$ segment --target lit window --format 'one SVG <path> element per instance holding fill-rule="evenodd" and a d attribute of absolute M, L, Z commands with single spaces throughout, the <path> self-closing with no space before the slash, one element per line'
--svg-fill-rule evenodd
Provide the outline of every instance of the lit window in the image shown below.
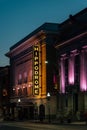
<path fill-rule="evenodd" d="M 27 81 L 27 72 L 24 72 L 24 83 L 28 82 Z"/>
<path fill-rule="evenodd" d="M 22 75 L 20 73 L 18 79 L 18 84 L 22 84 Z"/>

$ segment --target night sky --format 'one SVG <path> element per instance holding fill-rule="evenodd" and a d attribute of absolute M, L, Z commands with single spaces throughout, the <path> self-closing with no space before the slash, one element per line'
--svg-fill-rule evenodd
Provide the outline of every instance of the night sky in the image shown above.
<path fill-rule="evenodd" d="M 55 23 L 60 23 L 64 21 L 68 18 L 70 14 L 74 15 L 82 10 L 87 7 L 87 0 L 0 0 L 0 66 L 4 66 L 9 64 L 9 59 L 5 56 L 3 55 L 6 54 L 8 52 L 10 47 L 30 33 L 46 22 Z"/>

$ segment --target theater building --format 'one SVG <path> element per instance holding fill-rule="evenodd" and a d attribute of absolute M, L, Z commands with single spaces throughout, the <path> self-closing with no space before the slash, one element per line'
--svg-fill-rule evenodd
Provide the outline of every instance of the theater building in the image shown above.
<path fill-rule="evenodd" d="M 43 120 L 43 118 L 51 120 L 54 119 L 59 119 L 60 117 L 67 118 L 69 115 L 70 117 L 68 118 L 84 120 L 84 115 L 87 111 L 87 101 L 86 103 L 87 97 L 87 60 L 86 62 L 87 54 L 87 8 L 73 16 L 71 14 L 67 20 L 60 24 L 49 23 L 45 23 L 23 39 L 11 47 L 9 52 L 6 55 L 10 58 L 11 72 L 11 85 L 10 87 L 12 96 L 11 94 L 10 102 L 14 104 L 14 112 L 14 116 L 19 116 L 19 118 L 34 119 L 38 119 Z"/>
<path fill-rule="evenodd" d="M 11 47 L 9 52 L 6 55 L 10 58 L 11 72 L 11 85 L 10 87 L 11 91 L 11 95 L 10 102 L 14 104 L 14 113 L 16 113 L 17 114 L 13 116 L 15 116 L 19 115 L 19 118 L 34 119 L 39 118 L 42 120 L 43 118 L 47 118 L 51 113 L 51 117 L 52 119 L 55 115 L 57 110 L 56 102 L 56 98 L 55 94 L 57 90 L 57 82 L 55 74 L 56 70 L 56 52 L 54 47 L 53 46 L 53 41 L 57 39 L 58 28 L 58 24 L 45 23 L 33 32 L 23 39 Z"/>

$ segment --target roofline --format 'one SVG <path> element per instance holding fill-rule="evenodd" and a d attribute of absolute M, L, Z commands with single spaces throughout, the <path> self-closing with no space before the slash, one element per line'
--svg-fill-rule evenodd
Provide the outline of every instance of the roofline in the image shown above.
<path fill-rule="evenodd" d="M 61 23 L 60 22 L 60 26 L 61 26 L 65 24 L 71 20 L 70 16 L 74 17 L 74 18 L 85 13 L 86 11 L 87 13 L 87 8 L 84 9 L 74 15 L 70 14 L 68 19 Z"/>
<path fill-rule="evenodd" d="M 85 35 L 87 35 L 87 31 L 85 32 L 80 34 L 68 40 L 63 42 L 60 44 L 54 47 L 56 47 L 57 48 L 64 45 L 73 41 L 76 39 L 77 39 Z"/>
<path fill-rule="evenodd" d="M 49 31 L 45 28 L 46 24 L 56 25 L 60 25 L 57 23 L 49 23 L 47 22 L 43 24 L 32 32 L 22 39 L 15 44 L 11 47 L 10 46 L 10 50 L 12 50 L 16 47 L 19 46 L 19 45 L 27 40 L 39 32 L 43 31 L 41 32 L 45 32 Z M 50 31 L 51 31 L 51 30 L 50 29 Z"/>

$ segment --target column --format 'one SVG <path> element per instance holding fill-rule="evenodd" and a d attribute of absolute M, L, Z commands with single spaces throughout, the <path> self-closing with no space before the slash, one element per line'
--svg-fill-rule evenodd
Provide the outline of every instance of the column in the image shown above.
<path fill-rule="evenodd" d="M 87 65 L 86 67 L 87 64 L 87 60 L 86 62 L 87 58 L 85 57 L 87 57 L 87 56 L 86 56 L 87 52 L 84 51 L 86 50 L 82 50 L 81 52 L 80 59 L 80 90 L 83 91 L 87 91 L 87 79 L 86 81 L 87 75 Z"/>
<path fill-rule="evenodd" d="M 65 93 L 65 59 L 63 58 L 61 58 L 60 65 L 60 91 L 61 93 Z"/>
<path fill-rule="evenodd" d="M 68 73 L 68 81 L 70 85 L 74 85 L 75 79 L 75 55 L 72 53 L 70 56 L 69 60 Z"/>

